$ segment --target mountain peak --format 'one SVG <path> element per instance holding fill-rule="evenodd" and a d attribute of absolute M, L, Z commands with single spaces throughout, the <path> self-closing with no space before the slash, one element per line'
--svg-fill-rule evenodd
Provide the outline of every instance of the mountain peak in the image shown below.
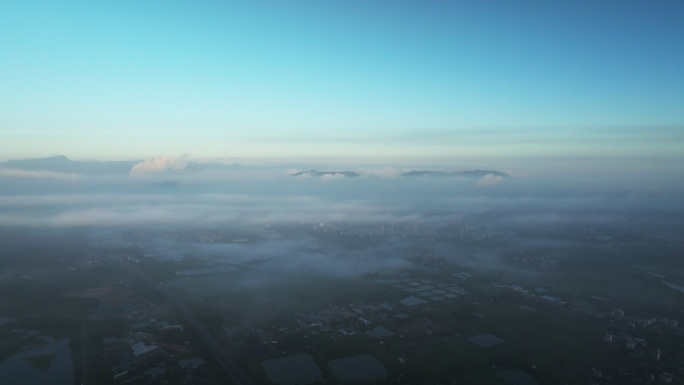
<path fill-rule="evenodd" d="M 312 170 L 303 171 L 292 174 L 289 176 L 302 176 L 306 175 L 320 177 L 327 175 L 343 175 L 346 177 L 357 177 L 361 175 L 357 172 L 351 171 L 322 171 L 311 169 Z"/>
<path fill-rule="evenodd" d="M 475 170 L 469 170 L 450 172 L 435 171 L 425 170 L 417 170 L 404 173 L 403 176 L 413 177 L 417 176 L 434 177 L 458 177 L 475 178 L 479 178 L 483 177 L 487 175 L 492 175 L 501 177 L 505 178 L 511 176 L 504 172 L 493 170 L 483 170 L 477 169 Z"/>
<path fill-rule="evenodd" d="M 54 155 L 54 156 L 43 158 L 41 159 L 55 161 L 66 162 L 71 161 L 69 158 L 64 155 Z"/>

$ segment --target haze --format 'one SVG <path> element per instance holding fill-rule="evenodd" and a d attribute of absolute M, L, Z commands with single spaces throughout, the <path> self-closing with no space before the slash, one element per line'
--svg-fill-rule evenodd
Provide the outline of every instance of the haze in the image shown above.
<path fill-rule="evenodd" d="M 681 251 L 684 246 L 684 56 L 684 6 L 674 2 L 575 2 L 571 3 L 394 1 L 270 2 L 239 4 L 227 2 L 66 2 L 28 1 L 0 4 L 0 342 L 0 377 L 12 384 L 445 384 L 632 384 L 679 383 L 684 379 L 683 270 Z"/>

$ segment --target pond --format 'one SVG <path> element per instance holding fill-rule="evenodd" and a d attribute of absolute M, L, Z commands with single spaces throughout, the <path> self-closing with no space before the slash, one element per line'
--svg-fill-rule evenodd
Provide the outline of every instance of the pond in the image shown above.
<path fill-rule="evenodd" d="M 293 385 L 297 384 L 302 385 L 310 384 L 319 381 L 323 381 L 323 374 L 311 355 L 305 353 L 301 353 L 280 358 L 263 361 L 260 363 L 270 381 L 280 385 Z"/>
<path fill-rule="evenodd" d="M 482 347 L 488 348 L 505 342 L 505 340 L 499 337 L 492 334 L 482 334 L 467 338 L 467 341 L 473 343 Z"/>
<path fill-rule="evenodd" d="M 529 374 L 521 370 L 517 369 L 511 370 L 499 370 L 497 374 L 503 381 L 507 385 L 537 385 L 539 384 L 536 379 Z"/>
<path fill-rule="evenodd" d="M 386 378 L 388 373 L 384 365 L 371 355 L 365 354 L 342 359 L 332 360 L 327 363 L 328 368 L 330 369 L 335 378 L 342 382 L 359 381 L 367 381 L 380 380 Z"/>
<path fill-rule="evenodd" d="M 69 340 L 63 339 L 56 341 L 48 337 L 48 343 L 42 346 L 22 351 L 0 362 L 0 378 L 2 378 L 2 383 L 10 384 L 39 385 L 45 384 L 58 385 L 73 385 L 74 381 L 73 365 Z"/>

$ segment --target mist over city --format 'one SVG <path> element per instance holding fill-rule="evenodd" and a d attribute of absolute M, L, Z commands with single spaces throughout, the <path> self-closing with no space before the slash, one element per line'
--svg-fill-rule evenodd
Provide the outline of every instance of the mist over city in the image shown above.
<path fill-rule="evenodd" d="M 0 282 L 7 295 L 2 307 L 7 362 L 21 360 L 37 369 L 11 370 L 36 378 L 57 366 L 57 358 L 70 352 L 72 372 L 62 376 L 64 384 L 90 378 L 117 383 L 190 383 L 197 378 L 215 383 L 306 383 L 372 381 L 379 383 L 430 383 L 449 378 L 474 378 L 482 382 L 541 383 L 562 378 L 617 378 L 626 365 L 640 365 L 636 372 L 644 379 L 663 365 L 679 365 L 679 306 L 684 288 L 679 261 L 684 227 L 684 192 L 680 181 L 655 175 L 570 175 L 497 170 L 365 165 L 315 165 L 302 169 L 285 165 L 197 161 L 187 154 L 132 161 L 81 161 L 62 156 L 0 162 L 3 180 L 0 219 L 4 264 Z M 560 342 L 578 350 L 569 358 L 548 344 L 554 322 L 568 323 Z M 437 348 L 463 362 L 455 366 L 448 358 L 432 369 L 422 357 Z M 567 360 L 589 367 L 565 369 L 555 366 Z"/>
<path fill-rule="evenodd" d="M 373 384 L 401 385 L 684 384 L 684 211 L 684 54 L 678 48 L 684 40 L 684 7 L 676 3 L 575 2 L 571 3 L 394 1 L 266 2 L 258 3 L 158 1 L 112 3 L 27 1 L 0 5 L 0 363 L 0 383 L 30 385 L 221 384 L 264 385 Z"/>

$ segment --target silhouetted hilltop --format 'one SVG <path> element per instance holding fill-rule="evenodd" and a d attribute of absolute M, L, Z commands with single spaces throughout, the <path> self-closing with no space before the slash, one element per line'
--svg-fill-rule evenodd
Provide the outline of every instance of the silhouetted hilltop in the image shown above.
<path fill-rule="evenodd" d="M 351 171 L 320 171 L 313 169 L 311 170 L 298 172 L 290 175 L 293 176 L 301 176 L 306 175 L 319 177 L 327 175 L 343 175 L 347 177 L 357 177 L 361 175 L 357 172 Z"/>
<path fill-rule="evenodd" d="M 480 178 L 489 175 L 499 176 L 505 178 L 511 176 L 504 172 L 497 171 L 493 170 L 470 170 L 451 172 L 434 171 L 424 170 L 419 170 L 407 172 L 401 175 L 403 176 L 412 177 L 418 176 L 433 177 L 457 177 L 476 178 Z"/>
<path fill-rule="evenodd" d="M 92 175 L 117 174 L 128 174 L 134 166 L 144 161 L 142 160 L 110 161 L 84 160 L 72 160 L 62 155 L 49 157 L 18 160 L 8 160 L 4 162 L 0 162 L 0 168 L 18 169 L 32 171 L 46 171 L 69 174 Z M 188 161 L 184 166 L 183 171 L 189 173 L 207 171 L 214 171 L 237 170 L 244 168 L 245 166 L 237 164 L 209 163 L 203 163 L 192 161 Z"/>
<path fill-rule="evenodd" d="M 509 177 L 509 174 L 500 171 L 492 170 L 469 170 L 450 172 L 423 170 L 417 170 L 400 174 L 405 177 L 454 177 L 477 178 L 481 178 L 487 175 L 499 176 L 504 178 Z M 339 175 L 343 175 L 347 177 L 357 177 L 363 175 L 353 171 L 322 171 L 311 169 L 312 170 L 303 171 L 291 174 L 292 177 L 303 176 L 310 176 L 317 177 Z"/>
<path fill-rule="evenodd" d="M 50 157 L 19 160 L 10 160 L 0 163 L 0 168 L 6 168 L 19 169 L 33 171 L 46 171 L 70 174 L 123 174 L 128 173 L 133 166 L 141 161 L 140 160 L 124 161 L 78 161 L 72 160 L 62 155 Z"/>

